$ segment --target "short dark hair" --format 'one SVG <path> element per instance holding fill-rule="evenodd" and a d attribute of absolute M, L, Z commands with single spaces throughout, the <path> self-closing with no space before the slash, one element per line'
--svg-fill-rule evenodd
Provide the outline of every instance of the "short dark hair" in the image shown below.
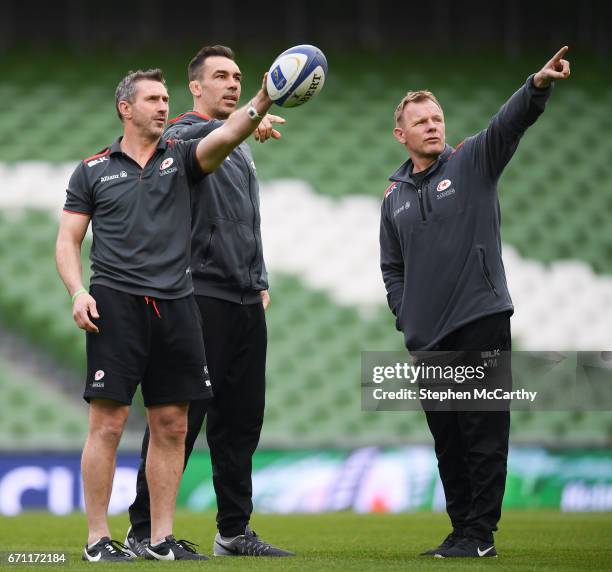
<path fill-rule="evenodd" d="M 188 66 L 188 77 L 189 81 L 197 80 L 200 77 L 205 60 L 209 57 L 215 56 L 219 56 L 227 58 L 233 61 L 235 61 L 234 53 L 232 49 L 226 46 L 218 45 L 211 46 L 205 46 L 200 49 L 190 62 Z"/>
<path fill-rule="evenodd" d="M 136 84 L 142 80 L 151 80 L 160 82 L 166 87 L 166 83 L 161 69 L 155 67 L 155 69 L 131 71 L 131 69 L 128 73 L 119 83 L 116 89 L 115 95 L 116 103 L 116 111 L 121 121 L 123 122 L 123 118 L 119 110 L 119 101 L 125 101 L 132 102 L 136 92 Z"/>

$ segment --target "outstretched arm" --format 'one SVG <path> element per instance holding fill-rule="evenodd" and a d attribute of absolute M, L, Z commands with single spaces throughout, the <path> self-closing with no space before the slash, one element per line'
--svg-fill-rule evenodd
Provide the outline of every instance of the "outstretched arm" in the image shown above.
<path fill-rule="evenodd" d="M 245 106 L 231 114 L 224 124 L 200 141 L 196 149 L 196 158 L 203 172 L 210 173 L 218 167 L 234 148 L 247 138 L 257 127 L 263 117 L 271 106 L 272 102 L 267 93 L 266 86 L 266 73 L 261 88 L 254 98 Z M 252 118 L 248 112 L 251 107 L 255 109 L 260 118 Z"/>
<path fill-rule="evenodd" d="M 478 134 L 475 138 L 476 160 L 482 171 L 493 178 L 497 178 L 501 173 L 514 153 L 523 134 L 538 118 L 542 114 L 551 91 L 551 85 L 553 81 L 566 79 L 570 74 L 569 62 L 563 58 L 569 47 L 563 46 L 537 73 L 533 74 L 521 88 L 515 92 L 492 119 L 487 129 Z"/>

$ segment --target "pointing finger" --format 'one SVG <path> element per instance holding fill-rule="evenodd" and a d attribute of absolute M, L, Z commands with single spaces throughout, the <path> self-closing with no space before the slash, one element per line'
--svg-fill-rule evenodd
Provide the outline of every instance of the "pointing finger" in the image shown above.
<path fill-rule="evenodd" d="M 550 61 L 553 62 L 559 62 L 561 59 L 569 49 L 569 47 L 567 46 L 563 46 L 553 57 Z"/>
<path fill-rule="evenodd" d="M 282 124 L 286 123 L 286 120 L 283 118 L 282 117 L 270 114 L 267 114 L 267 118 L 272 122 L 274 123 L 278 123 Z"/>

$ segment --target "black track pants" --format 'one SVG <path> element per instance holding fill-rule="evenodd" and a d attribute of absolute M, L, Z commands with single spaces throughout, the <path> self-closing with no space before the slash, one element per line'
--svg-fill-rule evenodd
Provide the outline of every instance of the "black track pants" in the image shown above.
<path fill-rule="evenodd" d="M 263 422 L 265 399 L 265 372 L 267 341 L 267 332 L 263 306 L 259 304 L 242 305 L 210 297 L 195 296 L 203 321 L 203 334 L 214 397 L 209 400 L 192 402 L 189 411 L 185 466 L 207 415 L 206 434 L 212 460 L 213 480 L 218 505 L 217 522 L 220 533 L 224 536 L 234 536 L 243 533 L 252 513 L 252 457 L 257 447 Z M 145 473 L 146 455 L 148 447 L 149 431 L 147 427 L 143 441 L 137 484 L 137 496 L 129 511 L 133 531 L 138 539 L 150 537 L 149 496 Z"/>
<path fill-rule="evenodd" d="M 455 531 L 486 541 L 492 541 L 500 517 L 506 479 L 510 418 L 510 411 L 425 411 L 427 422 L 433 437 L 440 475 L 445 493 L 447 511 Z M 507 313 L 491 315 L 467 324 L 444 338 L 434 350 L 468 350 L 489 351 L 498 349 L 505 351 L 511 350 L 510 318 Z M 511 380 L 510 362 L 508 358 L 506 371 L 500 372 Z"/>

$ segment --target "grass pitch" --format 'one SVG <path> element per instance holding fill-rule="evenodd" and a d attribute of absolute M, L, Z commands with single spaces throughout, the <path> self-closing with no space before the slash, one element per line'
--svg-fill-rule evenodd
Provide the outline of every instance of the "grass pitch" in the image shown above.
<path fill-rule="evenodd" d="M 86 537 L 85 518 L 80 514 L 56 517 L 43 513 L 32 513 L 0 520 L 0 551 L 64 551 L 70 554 L 70 563 L 53 569 L 102 570 L 128 567 L 135 570 L 147 568 L 191 570 L 200 569 L 239 571 L 243 570 L 314 571 L 340 570 L 344 571 L 361 570 L 490 570 L 517 571 L 538 570 L 612 570 L 612 517 L 611 513 L 589 514 L 564 514 L 552 512 L 505 512 L 495 541 L 500 558 L 467 559 L 462 561 L 421 557 L 417 553 L 437 544 L 448 532 L 448 520 L 444 514 L 421 513 L 402 515 L 357 515 L 350 513 L 315 515 L 255 515 L 252 526 L 263 538 L 297 553 L 296 558 L 217 558 L 207 562 L 154 562 L 139 560 L 132 564 L 103 565 L 81 562 L 81 550 Z M 215 532 L 214 515 L 179 512 L 176 519 L 175 536 L 200 543 L 200 551 L 210 555 L 212 542 Z M 111 518 L 111 526 L 114 537 L 123 541 L 127 527 L 127 515 Z M 1 571 L 26 567 L 0 565 Z"/>

